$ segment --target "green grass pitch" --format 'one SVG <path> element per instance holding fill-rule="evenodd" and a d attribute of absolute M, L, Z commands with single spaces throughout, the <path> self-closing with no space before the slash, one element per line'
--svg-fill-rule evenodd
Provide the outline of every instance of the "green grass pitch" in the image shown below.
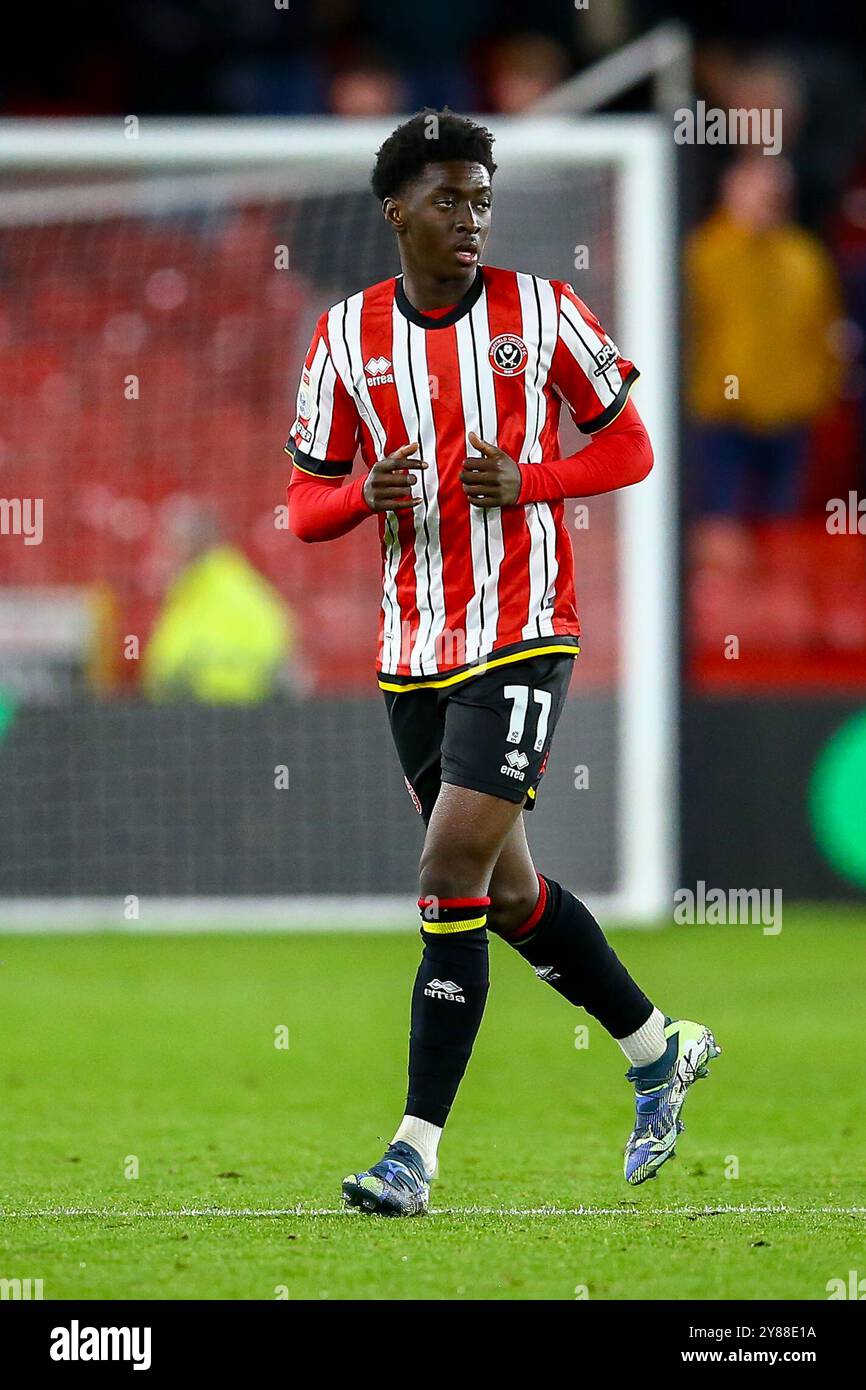
<path fill-rule="evenodd" d="M 861 911 L 788 910 L 780 936 L 764 936 L 759 926 L 672 927 L 653 933 L 612 932 L 611 939 L 640 982 L 666 1011 L 703 1020 L 714 1028 L 724 1053 L 689 1097 L 677 1156 L 653 1183 L 631 1190 L 621 1177 L 621 1152 L 632 1118 L 623 1056 L 592 1019 L 572 1009 L 501 943 L 492 941 L 492 990 L 479 1043 L 446 1133 L 430 1217 L 391 1222 L 339 1211 L 340 1178 L 351 1168 L 376 1161 L 402 1110 L 410 985 L 419 953 L 415 934 L 9 936 L 1 940 L 0 1277 L 43 1280 L 44 1298 L 367 1299 L 826 1299 L 828 1280 L 866 1274 L 862 1028 L 866 959 L 866 921 Z M 575 1025 L 589 1023 L 588 1048 L 575 1048 Z M 288 1027 L 288 1049 L 274 1045 Z"/>

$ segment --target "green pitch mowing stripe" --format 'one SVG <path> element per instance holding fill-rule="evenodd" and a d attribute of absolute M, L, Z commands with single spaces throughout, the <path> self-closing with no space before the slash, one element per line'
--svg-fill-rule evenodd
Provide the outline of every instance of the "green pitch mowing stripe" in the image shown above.
<path fill-rule="evenodd" d="M 633 1113 L 623 1057 L 593 1020 L 571 1009 L 500 942 L 492 942 L 492 991 L 479 1043 L 448 1128 L 430 1217 L 412 1222 L 374 1220 L 339 1209 L 339 1183 L 345 1171 L 378 1157 L 402 1109 L 410 985 L 419 954 L 416 937 L 387 935 L 13 937 L 0 942 L 0 1003 L 5 1028 L 0 1067 L 4 1114 L 0 1135 L 0 1279 L 43 1279 L 45 1298 L 499 1298 L 827 1298 L 829 1281 L 866 1273 L 866 1192 L 859 1159 L 866 1146 L 866 1118 L 858 1102 L 861 1008 L 866 972 L 864 920 L 855 914 L 788 910 L 777 938 L 748 927 L 690 927 L 613 935 L 615 947 L 661 1007 L 710 1022 L 724 1049 L 714 1072 L 687 1100 L 678 1156 L 652 1185 L 630 1190 L 621 1178 L 621 1153 Z"/>

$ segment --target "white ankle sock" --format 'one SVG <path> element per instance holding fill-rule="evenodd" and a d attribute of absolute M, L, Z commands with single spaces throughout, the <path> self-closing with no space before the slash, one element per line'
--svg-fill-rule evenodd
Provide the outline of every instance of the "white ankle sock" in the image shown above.
<path fill-rule="evenodd" d="M 658 1008 L 654 1008 L 648 1020 L 635 1032 L 617 1041 L 632 1066 L 644 1066 L 658 1060 L 665 1052 L 667 1041 L 664 1034 L 665 1016 Z"/>
<path fill-rule="evenodd" d="M 437 1150 L 443 1132 L 442 1128 L 431 1123 L 410 1115 L 405 1115 L 391 1143 L 404 1140 L 417 1150 L 421 1157 L 429 1177 L 434 1177 L 438 1170 Z"/>

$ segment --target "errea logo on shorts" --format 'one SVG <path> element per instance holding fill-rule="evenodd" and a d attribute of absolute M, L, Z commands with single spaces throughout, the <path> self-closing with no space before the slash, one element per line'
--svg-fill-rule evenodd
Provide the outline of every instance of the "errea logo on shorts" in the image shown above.
<path fill-rule="evenodd" d="M 529 760 L 525 753 L 517 749 L 513 749 L 508 753 L 500 770 L 502 774 L 521 781 L 525 780 L 525 770 L 529 764 Z"/>
<path fill-rule="evenodd" d="M 389 370 L 392 365 L 389 359 L 382 356 L 370 358 L 364 365 L 364 369 L 367 374 L 366 380 L 368 386 L 386 384 L 394 382 L 393 372 Z"/>

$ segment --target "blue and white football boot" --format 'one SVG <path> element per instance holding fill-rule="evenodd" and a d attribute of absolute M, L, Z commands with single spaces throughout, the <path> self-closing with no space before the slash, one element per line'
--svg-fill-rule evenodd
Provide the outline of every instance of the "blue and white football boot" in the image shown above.
<path fill-rule="evenodd" d="M 367 1171 L 348 1175 L 342 1182 L 343 1201 L 347 1206 L 360 1208 L 365 1212 L 386 1216 L 416 1216 L 426 1214 L 429 1205 L 430 1181 L 434 1174 L 427 1175 L 420 1155 L 414 1147 L 401 1140 L 390 1144 L 381 1161 Z"/>
<path fill-rule="evenodd" d="M 654 1063 L 629 1069 L 625 1077 L 635 1085 L 636 1116 L 634 1128 L 625 1147 L 624 1176 L 630 1184 L 637 1185 L 657 1176 L 659 1168 L 675 1154 L 676 1139 L 685 1126 L 679 1116 L 689 1088 L 696 1080 L 707 1076 L 709 1063 L 721 1053 L 711 1031 L 703 1025 L 692 1021 L 666 1018 L 664 1032 L 668 1041 L 665 1053 Z"/>

